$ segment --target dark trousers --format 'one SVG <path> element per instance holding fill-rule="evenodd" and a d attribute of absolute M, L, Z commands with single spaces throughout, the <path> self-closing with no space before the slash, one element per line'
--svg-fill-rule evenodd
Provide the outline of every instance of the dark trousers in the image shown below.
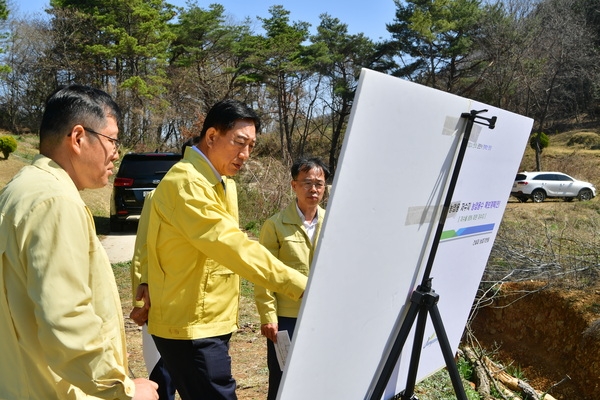
<path fill-rule="evenodd" d="M 159 400 L 174 400 L 176 390 L 174 385 L 166 368 L 161 357 L 151 372 L 149 379 L 157 383 L 159 387 L 158 388 Z"/>
<path fill-rule="evenodd" d="M 229 355 L 229 342 L 231 334 L 216 337 L 191 340 L 182 340 L 168 339 L 152 336 L 163 361 L 180 396 L 184 400 L 237 400 L 235 391 L 236 383 L 231 373 L 231 359 Z"/>
<path fill-rule="evenodd" d="M 283 373 L 281 370 L 278 362 L 274 344 L 271 340 L 267 339 L 267 363 L 269 371 L 269 383 L 267 400 L 275 400 L 277 396 L 278 391 Z M 296 318 L 278 317 L 278 331 L 282 331 L 287 330 L 291 340 L 293 335 L 297 320 Z"/>

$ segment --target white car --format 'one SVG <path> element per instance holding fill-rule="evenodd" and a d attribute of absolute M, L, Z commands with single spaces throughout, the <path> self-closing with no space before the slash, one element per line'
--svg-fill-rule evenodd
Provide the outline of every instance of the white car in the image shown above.
<path fill-rule="evenodd" d="M 596 190 L 593 184 L 575 179 L 570 176 L 560 172 L 522 172 L 517 175 L 510 194 L 522 202 L 526 202 L 530 198 L 537 203 L 543 202 L 546 198 L 564 198 L 565 201 L 571 201 L 576 197 L 582 201 L 591 200 L 596 194 Z"/>

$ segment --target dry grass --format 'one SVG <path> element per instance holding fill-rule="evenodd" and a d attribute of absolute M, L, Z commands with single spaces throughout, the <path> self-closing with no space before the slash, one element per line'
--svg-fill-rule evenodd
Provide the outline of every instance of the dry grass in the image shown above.
<path fill-rule="evenodd" d="M 38 146 L 39 139 L 38 139 L 37 135 L 30 135 L 13 136 L 17 141 L 18 145 L 15 152 L 10 154 L 9 159 L 4 159 L 0 156 L 0 188 L 4 186 L 22 167 L 30 162 L 37 153 L 39 153 Z M 0 132 L 0 136 L 6 135 L 9 133 L 4 132 Z"/>
<path fill-rule="evenodd" d="M 597 188 L 600 187 L 600 151 L 599 147 L 597 147 L 600 142 L 600 135 L 592 132 L 567 132 L 550 136 L 550 143 L 548 148 L 544 149 L 541 159 L 541 169 L 548 171 L 559 171 L 572 176 L 575 178 L 593 183 Z M 536 169 L 535 152 L 528 146 L 520 166 L 519 171 L 533 171 Z M 587 140 L 576 140 L 584 136 Z M 588 144 L 591 142 L 598 144 L 593 145 Z"/>
<path fill-rule="evenodd" d="M 540 204 L 528 203 L 519 203 L 514 199 L 510 199 L 483 279 L 493 283 L 498 280 L 553 279 L 554 283 L 576 287 L 592 283 L 598 274 L 598 263 L 600 256 L 600 195 L 588 202 L 565 202 L 560 199 L 547 200 Z M 589 181 L 600 189 L 600 150 L 589 148 L 596 146 L 589 144 L 600 142 L 600 135 L 592 132 L 567 132 L 550 137 L 550 146 L 542 153 L 542 169 L 563 172 L 582 180 Z M 535 169 L 535 155 L 532 149 L 527 148 L 519 171 Z"/>

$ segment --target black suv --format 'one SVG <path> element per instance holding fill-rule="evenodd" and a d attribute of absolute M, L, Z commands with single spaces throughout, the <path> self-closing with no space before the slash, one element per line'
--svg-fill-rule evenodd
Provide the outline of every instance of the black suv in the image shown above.
<path fill-rule="evenodd" d="M 153 190 L 171 167 L 182 158 L 181 154 L 175 153 L 129 153 L 124 156 L 122 160 L 114 181 L 110 209 L 110 231 L 122 231 L 126 222 L 139 220 L 145 197 L 149 192 Z"/>

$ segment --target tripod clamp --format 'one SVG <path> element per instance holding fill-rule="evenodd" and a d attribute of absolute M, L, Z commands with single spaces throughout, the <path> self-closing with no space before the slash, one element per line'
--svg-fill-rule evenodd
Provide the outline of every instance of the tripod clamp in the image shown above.
<path fill-rule="evenodd" d="M 494 129 L 496 121 L 497 121 L 497 117 L 495 116 L 488 118 L 478 115 L 478 114 L 489 111 L 486 109 L 477 111 L 472 109 L 469 113 L 462 113 L 460 118 L 466 118 L 472 123 L 478 123 L 489 127 L 489 129 Z M 484 120 L 485 122 L 478 121 L 478 119 Z"/>

